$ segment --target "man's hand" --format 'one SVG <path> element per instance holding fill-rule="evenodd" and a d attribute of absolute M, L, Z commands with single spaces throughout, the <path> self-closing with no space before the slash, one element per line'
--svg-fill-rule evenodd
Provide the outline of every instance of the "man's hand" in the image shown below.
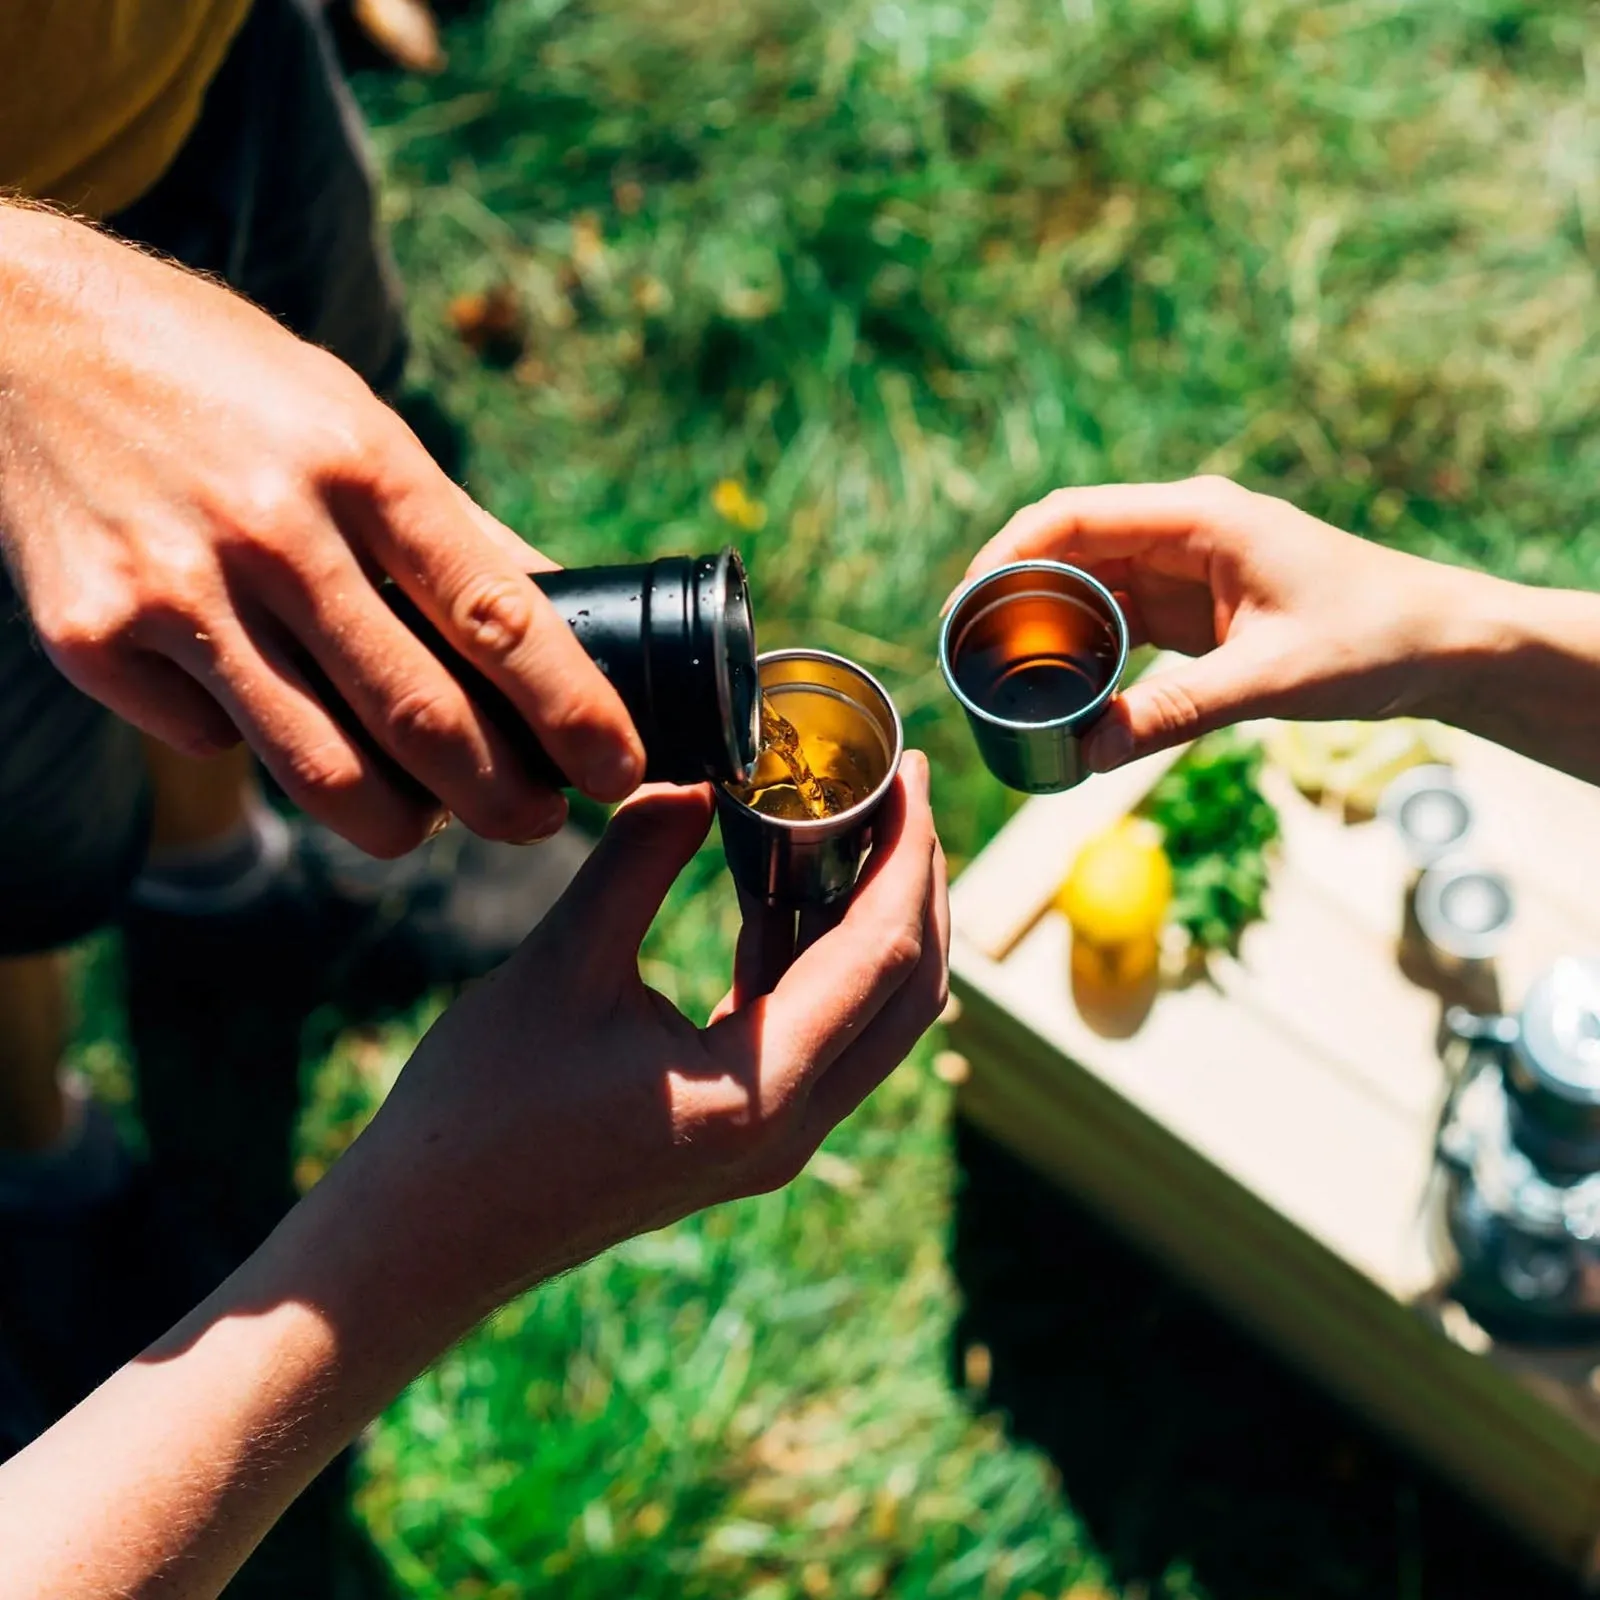
<path fill-rule="evenodd" d="M 0 204 L 0 543 L 45 650 L 69 680 L 141 729 L 189 754 L 209 754 L 245 738 L 294 801 L 369 852 L 395 856 L 421 841 L 443 805 L 485 837 L 526 841 L 556 830 L 566 802 L 524 772 L 506 741 L 384 604 L 375 587 L 386 574 L 407 591 L 457 649 L 504 691 L 572 782 L 599 800 L 619 800 L 640 781 L 644 754 L 620 699 L 525 573 L 549 565 L 448 481 L 407 428 L 349 369 L 224 289 L 51 214 Z"/>
<path fill-rule="evenodd" d="M 1091 735 L 1085 752 L 1099 772 L 1230 723 L 1256 717 L 1377 719 L 1443 707 L 1493 647 L 1492 631 L 1480 624 L 1503 586 L 1468 572 L 1384 549 L 1313 518 L 1288 504 L 1216 477 L 1179 482 L 1061 489 L 1021 511 L 972 559 L 967 579 L 1015 559 L 1050 558 L 1083 566 L 1112 588 L 1124 606 L 1135 643 L 1150 642 L 1197 659 L 1131 684 Z"/>

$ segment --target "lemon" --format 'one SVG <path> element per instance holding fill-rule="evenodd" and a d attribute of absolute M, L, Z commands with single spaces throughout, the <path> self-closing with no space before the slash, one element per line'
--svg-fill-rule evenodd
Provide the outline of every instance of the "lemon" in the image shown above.
<path fill-rule="evenodd" d="M 1172 869 L 1162 846 L 1159 830 L 1143 819 L 1125 818 L 1084 843 L 1056 897 L 1055 905 L 1067 919 L 1076 938 L 1103 949 L 1132 944 L 1145 944 L 1159 938 L 1172 897 Z"/>

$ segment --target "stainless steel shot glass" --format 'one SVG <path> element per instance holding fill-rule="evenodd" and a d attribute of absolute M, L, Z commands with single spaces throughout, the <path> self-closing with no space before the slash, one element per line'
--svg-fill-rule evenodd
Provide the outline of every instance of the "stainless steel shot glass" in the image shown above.
<path fill-rule="evenodd" d="M 756 810 L 721 783 L 714 791 L 724 851 L 733 878 L 744 891 L 770 908 L 825 906 L 846 898 L 852 891 L 872 835 L 872 820 L 900 765 L 904 739 L 900 718 L 887 692 L 868 672 L 840 656 L 813 649 L 787 649 L 763 653 L 757 660 L 758 681 L 777 711 L 785 714 L 786 691 L 807 691 L 804 733 L 812 744 L 831 742 L 851 752 L 870 791 L 844 811 L 821 819 L 776 817 Z M 770 754 L 758 759 L 756 781 L 771 780 Z"/>
<path fill-rule="evenodd" d="M 1027 793 L 1049 793 L 1071 788 L 1089 774 L 1081 753 L 1082 739 L 1110 704 L 1126 666 L 1130 643 L 1126 619 L 1109 589 L 1088 573 L 1064 563 L 1039 560 L 1009 564 L 977 578 L 958 595 L 945 620 L 939 640 L 939 662 L 947 683 L 964 709 L 984 763 L 1004 785 Z"/>
<path fill-rule="evenodd" d="M 1379 798 L 1378 813 L 1395 827 L 1410 864 L 1421 872 L 1444 858 L 1458 854 L 1473 833 L 1475 820 L 1471 805 L 1450 766 L 1432 764 L 1413 768 L 1394 779 Z"/>
<path fill-rule="evenodd" d="M 1416 921 L 1437 967 L 1452 974 L 1491 961 L 1498 955 L 1515 916 L 1515 896 L 1510 882 L 1502 874 L 1457 858 L 1445 858 L 1430 865 L 1418 881 L 1415 902 Z"/>

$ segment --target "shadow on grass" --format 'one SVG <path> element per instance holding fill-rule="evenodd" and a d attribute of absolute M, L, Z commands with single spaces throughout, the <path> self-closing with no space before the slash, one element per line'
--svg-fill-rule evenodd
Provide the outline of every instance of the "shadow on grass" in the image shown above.
<path fill-rule="evenodd" d="M 1063 1490 L 1128 1595 L 1161 1595 L 1166 1574 L 1186 1593 L 1189 1580 L 1214 1600 L 1342 1600 L 1348 1596 L 1425 1600 L 1478 1596 L 1524 1600 L 1571 1600 L 1579 1591 L 1489 1523 L 1483 1514 L 1285 1367 L 1082 1209 L 975 1129 L 957 1125 L 959 1176 L 953 1255 L 966 1306 L 956 1331 L 957 1373 L 988 1369 L 988 1393 L 977 1402 L 1006 1414 L 1013 1435 L 1046 1451 L 1061 1473 Z M 989 1359 L 969 1359 L 972 1345 L 985 1346 Z"/>

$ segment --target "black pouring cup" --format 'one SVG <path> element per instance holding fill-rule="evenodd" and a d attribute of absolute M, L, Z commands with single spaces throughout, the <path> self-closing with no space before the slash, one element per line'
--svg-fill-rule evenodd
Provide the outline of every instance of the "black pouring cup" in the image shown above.
<path fill-rule="evenodd" d="M 564 569 L 530 575 L 619 694 L 647 753 L 645 781 L 684 785 L 707 781 L 738 781 L 748 776 L 757 758 L 759 698 L 755 631 L 745 570 L 736 552 L 729 547 L 713 555 L 667 557 L 647 564 Z M 445 666 L 516 751 L 530 775 L 556 788 L 572 782 L 554 762 L 509 699 L 450 645 L 406 593 L 390 581 L 381 589 L 390 608 Z"/>

